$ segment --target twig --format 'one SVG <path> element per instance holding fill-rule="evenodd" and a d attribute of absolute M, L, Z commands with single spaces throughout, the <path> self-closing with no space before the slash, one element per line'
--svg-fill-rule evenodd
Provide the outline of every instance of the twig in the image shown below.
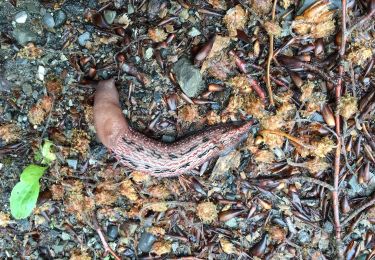
<path fill-rule="evenodd" d="M 366 22 L 371 19 L 371 18 L 375 13 L 375 9 L 371 9 L 368 13 L 367 15 L 366 15 L 350 28 L 349 29 L 346 34 L 346 37 L 349 37 L 352 32 L 360 26 Z M 369 3 L 370 5 L 370 2 Z"/>
<path fill-rule="evenodd" d="M 274 106 L 274 102 L 272 88 L 270 78 L 270 68 L 274 53 L 274 38 L 273 34 L 270 34 L 269 37 L 269 52 L 267 61 L 266 74 L 266 84 L 270 102 L 270 106 L 272 107 Z M 277 0 L 274 0 L 272 11 L 272 22 L 274 22 L 275 18 L 275 14 L 276 10 Z"/>
<path fill-rule="evenodd" d="M 291 183 L 297 181 L 303 181 L 313 183 L 321 186 L 328 189 L 328 190 L 333 191 L 334 189 L 335 188 L 331 185 L 325 182 L 314 178 L 303 176 L 293 176 L 284 180 L 288 183 Z"/>
<path fill-rule="evenodd" d="M 112 250 L 108 244 L 100 226 L 96 218 L 95 214 L 93 214 L 92 217 L 93 227 L 94 225 L 95 230 L 99 236 L 103 246 L 105 250 L 105 252 L 109 252 L 116 260 L 121 260 L 121 258 Z"/>
<path fill-rule="evenodd" d="M 375 193 L 373 193 L 372 198 L 367 202 L 360 207 L 358 208 L 354 211 L 346 218 L 341 222 L 342 226 L 346 226 L 349 222 L 364 210 L 367 208 L 372 206 L 375 205 Z"/>
<path fill-rule="evenodd" d="M 345 54 L 346 36 L 346 16 L 347 2 L 346 0 L 342 0 L 342 9 L 341 34 L 341 44 L 340 48 L 339 53 L 341 57 Z"/>
<path fill-rule="evenodd" d="M 315 66 L 311 64 L 304 62 L 302 63 L 302 67 L 306 69 L 317 73 L 325 80 L 334 84 L 336 84 L 335 80 L 328 74 L 323 71 Z"/>
<path fill-rule="evenodd" d="M 336 125 L 337 143 L 335 155 L 334 166 L 334 178 L 333 185 L 334 189 L 332 192 L 332 205 L 334 218 L 335 234 L 336 245 L 337 251 L 337 255 L 338 259 L 343 259 L 343 254 L 341 248 L 341 231 L 339 207 L 339 182 L 340 168 L 341 148 L 342 144 L 341 143 L 341 134 L 340 119 L 340 115 L 337 113 L 335 117 Z M 336 99 L 336 105 L 338 106 L 341 95 L 342 83 L 343 70 L 343 66 L 341 64 L 339 67 L 339 78 L 337 84 L 335 93 Z"/>
<path fill-rule="evenodd" d="M 268 134 L 273 134 L 277 135 L 282 136 L 289 139 L 291 141 L 307 149 L 311 149 L 310 150 L 314 149 L 314 147 L 310 145 L 305 144 L 297 138 L 293 136 L 279 130 L 275 130 L 266 129 L 262 130 L 258 133 L 261 135 L 265 133 Z"/>

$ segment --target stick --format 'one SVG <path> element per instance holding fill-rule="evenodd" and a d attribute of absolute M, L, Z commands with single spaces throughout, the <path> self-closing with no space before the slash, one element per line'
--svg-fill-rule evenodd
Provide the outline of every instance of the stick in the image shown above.
<path fill-rule="evenodd" d="M 99 236 L 103 246 L 105 250 L 105 252 L 109 252 L 116 260 L 121 260 L 121 259 L 110 247 L 107 242 L 105 237 L 97 220 L 95 214 L 93 214 L 92 217 L 93 227 L 94 225 L 95 230 Z"/>
<path fill-rule="evenodd" d="M 271 33 L 270 35 L 269 42 L 269 53 L 267 61 L 266 74 L 266 84 L 270 102 L 270 106 L 274 106 L 273 94 L 272 89 L 270 78 L 270 68 L 274 53 L 274 49 L 273 51 L 274 45 L 274 37 Z M 277 2 L 277 0 L 274 0 L 272 11 L 272 22 L 274 22 L 275 18 L 275 14 Z"/>
<path fill-rule="evenodd" d="M 364 210 L 367 208 L 372 206 L 375 205 L 375 193 L 373 193 L 372 198 L 367 202 L 360 207 L 358 208 L 354 211 L 346 218 L 341 222 L 342 226 L 346 226 L 349 222 Z"/>

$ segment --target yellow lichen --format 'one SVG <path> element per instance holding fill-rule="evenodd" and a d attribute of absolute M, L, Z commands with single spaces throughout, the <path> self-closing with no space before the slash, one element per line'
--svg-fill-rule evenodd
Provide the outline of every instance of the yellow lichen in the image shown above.
<path fill-rule="evenodd" d="M 126 197 L 131 201 L 135 201 L 138 199 L 138 195 L 131 181 L 127 179 L 121 182 L 119 190 L 120 194 Z"/>
<path fill-rule="evenodd" d="M 216 220 L 217 218 L 218 213 L 217 212 L 216 206 L 214 203 L 210 202 L 202 202 L 204 203 L 200 203 L 197 207 L 197 214 L 200 219 L 204 222 L 206 223 L 210 223 Z"/>
<path fill-rule="evenodd" d="M 358 110 L 358 102 L 357 98 L 354 97 L 347 94 L 340 98 L 339 103 L 337 108 L 338 110 L 338 114 L 342 116 L 346 119 L 348 119 L 354 115 Z"/>
<path fill-rule="evenodd" d="M 154 243 L 152 247 L 151 252 L 157 254 L 155 255 L 161 256 L 161 255 L 170 253 L 172 249 L 172 246 L 170 242 L 166 241 L 158 241 Z"/>
<path fill-rule="evenodd" d="M 150 28 L 148 31 L 148 36 L 155 42 L 160 42 L 164 41 L 167 37 L 168 36 L 166 32 L 163 29 L 159 28 Z"/>
<path fill-rule="evenodd" d="M 223 20 L 229 32 L 229 36 L 234 37 L 237 35 L 237 30 L 243 30 L 245 27 L 247 20 L 247 14 L 245 10 L 243 9 L 241 5 L 236 5 L 236 6 L 228 10 Z"/>
<path fill-rule="evenodd" d="M 6 144 L 7 143 L 11 143 L 17 141 L 21 138 L 21 133 L 20 128 L 15 124 L 11 123 L 9 124 L 8 124 L 0 126 L 0 139 L 4 140 Z"/>
<path fill-rule="evenodd" d="M 335 145 L 333 141 L 326 136 L 327 137 L 325 137 L 318 141 L 312 141 L 311 145 L 315 148 L 311 150 L 317 157 L 323 158 L 324 157 L 334 149 Z"/>
<path fill-rule="evenodd" d="M 85 131 L 77 129 L 74 129 L 73 132 L 71 145 L 72 147 L 72 151 L 80 154 L 83 156 L 87 156 L 89 148 L 90 141 L 90 137 L 89 136 Z"/>

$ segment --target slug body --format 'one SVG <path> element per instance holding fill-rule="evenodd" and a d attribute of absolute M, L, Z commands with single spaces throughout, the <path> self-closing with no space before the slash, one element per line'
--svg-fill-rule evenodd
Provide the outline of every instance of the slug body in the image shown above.
<path fill-rule="evenodd" d="M 251 120 L 241 126 L 225 125 L 214 127 L 207 131 L 187 137 L 171 144 L 159 142 L 140 133 L 135 131 L 128 125 L 127 121 L 120 108 L 118 93 L 114 84 L 114 80 L 99 81 L 95 96 L 94 111 L 94 122 L 98 137 L 103 144 L 115 154 L 117 159 L 125 166 L 131 169 L 152 175 L 161 177 L 176 176 L 191 170 L 209 160 L 227 153 L 247 137 L 249 130 L 253 123 Z"/>

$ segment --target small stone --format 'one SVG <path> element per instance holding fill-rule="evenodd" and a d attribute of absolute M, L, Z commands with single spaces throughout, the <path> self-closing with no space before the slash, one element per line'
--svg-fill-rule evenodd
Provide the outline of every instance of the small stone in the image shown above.
<path fill-rule="evenodd" d="M 128 10 L 127 8 L 128 11 L 127 12 L 129 15 L 134 13 L 135 12 L 134 7 L 133 5 L 129 3 L 128 6 Z"/>
<path fill-rule="evenodd" d="M 180 86 L 184 93 L 190 97 L 194 97 L 198 96 L 203 89 L 204 87 L 202 76 L 199 69 L 195 68 L 190 61 L 186 58 L 182 58 L 176 62 L 173 67 L 174 73 L 175 71 L 176 78 Z"/>
<path fill-rule="evenodd" d="M 57 10 L 54 14 L 55 27 L 57 28 L 60 27 L 65 24 L 65 23 L 67 19 L 66 13 L 65 12 L 61 10 Z"/>
<path fill-rule="evenodd" d="M 62 240 L 67 241 L 71 239 L 70 235 L 68 233 L 64 232 L 62 232 L 61 236 Z"/>
<path fill-rule="evenodd" d="M 26 96 L 30 96 L 31 95 L 33 90 L 32 91 L 32 86 L 29 84 L 26 83 L 22 85 L 22 90 Z"/>
<path fill-rule="evenodd" d="M 26 22 L 28 16 L 26 12 L 24 11 L 20 11 L 22 12 L 18 12 L 15 16 L 15 20 L 17 23 L 21 23 L 21 24 Z"/>
<path fill-rule="evenodd" d="M 107 229 L 107 234 L 109 238 L 113 239 L 113 240 L 117 238 L 119 233 L 118 228 L 116 225 L 109 225 Z"/>
<path fill-rule="evenodd" d="M 146 49 L 145 55 L 145 59 L 147 60 L 151 59 L 151 58 L 153 54 L 153 48 L 149 47 L 150 48 Z"/>
<path fill-rule="evenodd" d="M 18 43 L 18 44 L 22 45 L 26 45 L 29 42 L 36 42 L 38 36 L 34 33 L 24 28 L 16 28 L 13 32 L 13 36 Z"/>
<path fill-rule="evenodd" d="M 310 242 L 311 238 L 308 232 L 304 231 L 300 231 L 298 234 L 298 239 L 302 244 L 306 244 Z"/>
<path fill-rule="evenodd" d="M 194 27 L 188 32 L 188 35 L 190 35 L 188 36 L 195 37 L 201 34 L 201 32 L 199 30 Z"/>
<path fill-rule="evenodd" d="M 145 253 L 151 252 L 150 251 L 151 249 L 153 244 L 156 240 L 157 238 L 152 234 L 147 232 L 143 232 L 139 240 L 138 247 L 139 250 Z"/>
<path fill-rule="evenodd" d="M 64 1 L 64 3 L 62 7 L 63 10 L 72 17 L 76 17 L 82 15 L 85 9 L 85 5 L 84 5 L 86 1 L 82 1 L 72 0 L 66 0 L 68 1 Z"/>
<path fill-rule="evenodd" d="M 47 12 L 43 17 L 43 23 L 46 27 L 52 29 L 50 28 L 54 28 L 55 24 L 55 22 L 53 16 L 49 13 Z"/>
<path fill-rule="evenodd" d="M 86 32 L 82 34 L 78 37 L 78 42 L 81 46 L 85 46 L 86 42 L 90 39 L 91 36 L 89 32 Z"/>
<path fill-rule="evenodd" d="M 114 20 L 116 17 L 116 11 L 110 10 L 105 10 L 104 13 L 104 17 L 105 21 L 109 24 L 112 24 Z"/>
<path fill-rule="evenodd" d="M 42 81 L 44 81 L 44 77 L 46 73 L 46 71 L 45 67 L 41 66 L 38 66 L 37 76 L 37 80 L 38 79 Z"/>
<path fill-rule="evenodd" d="M 77 169 L 78 161 L 75 159 L 68 159 L 66 160 L 68 165 L 68 166 L 75 170 Z"/>

